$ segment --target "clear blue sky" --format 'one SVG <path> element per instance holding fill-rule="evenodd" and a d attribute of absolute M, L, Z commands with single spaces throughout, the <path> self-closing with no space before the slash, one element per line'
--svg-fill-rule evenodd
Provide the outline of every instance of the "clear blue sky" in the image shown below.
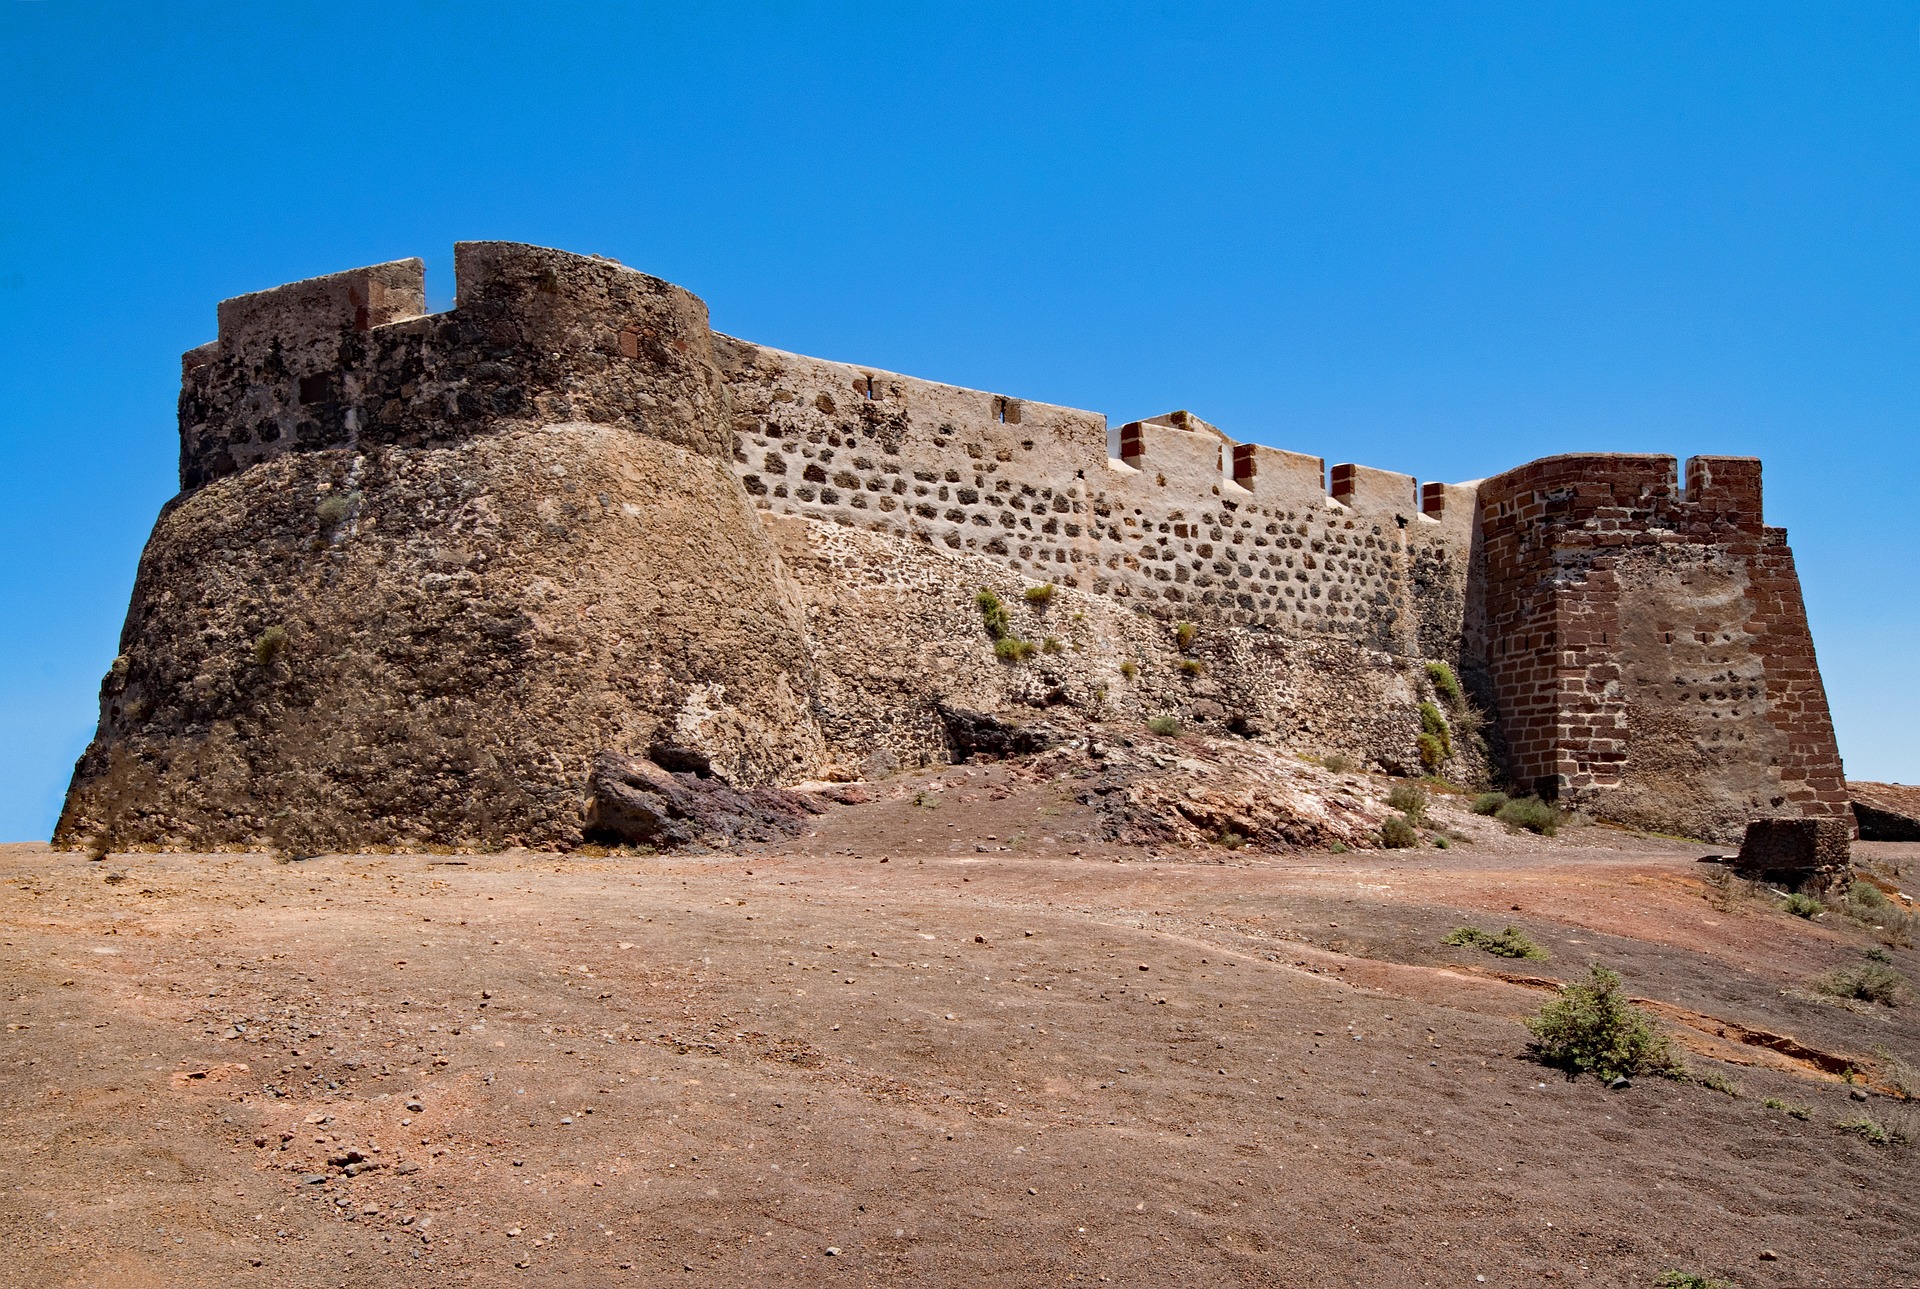
<path fill-rule="evenodd" d="M 1913 534 L 1920 468 L 1920 3 L 1853 3 L 1049 5 L 547 4 L 108 5 L 0 0 L 0 840 L 46 837 L 113 653 L 142 541 L 175 484 L 178 353 L 212 337 L 217 299 L 371 261 L 425 256 L 433 304 L 449 301 L 453 240 L 503 237 L 604 254 L 687 286 L 708 300 L 717 327 L 781 347 L 1132 417 L 1186 406 L 1239 437 L 1449 481 L 1479 477 L 1550 452 L 1599 449 L 1764 456 L 1769 521 L 1790 528 L 1850 775 L 1920 781 L 1920 584 Z"/>

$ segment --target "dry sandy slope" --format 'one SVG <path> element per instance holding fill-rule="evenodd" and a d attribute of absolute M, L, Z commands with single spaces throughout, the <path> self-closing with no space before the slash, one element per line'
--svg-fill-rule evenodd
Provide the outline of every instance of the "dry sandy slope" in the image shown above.
<path fill-rule="evenodd" d="M 1063 787 L 956 769 L 923 808 L 902 797 L 836 811 L 779 853 L 667 858 L 358 856 L 279 864 L 264 857 L 115 855 L 100 864 L 30 846 L 1 848 L 0 1224 L 9 1251 L 0 1282 L 27 1285 L 765 1284 L 1645 1285 L 1670 1266 L 1715 1273 L 1747 1286 L 1920 1284 L 1919 1148 L 1877 1148 L 1831 1125 L 1861 1110 L 1891 1121 L 1910 1110 L 1876 1094 L 1864 1107 L 1808 1067 L 1693 1063 L 1733 1077 L 1744 1096 L 1653 1079 L 1613 1094 L 1523 1061 L 1522 1016 L 1544 995 L 1489 971 L 1568 978 L 1597 954 L 1647 997 L 1859 1057 L 1879 1044 L 1920 1064 L 1919 1006 L 1865 1017 L 1783 994 L 1823 967 L 1858 959 L 1861 937 L 1748 906 L 1719 911 L 1701 896 L 1699 852 L 1588 829 L 1559 844 L 1486 839 L 1454 850 L 1293 856 L 1115 850 L 1075 840 L 1076 808 Z M 1509 964 L 1436 942 L 1464 920 L 1520 924 L 1555 953 L 1546 964 Z M 349 1178 L 325 1163 L 350 1149 L 382 1166 Z M 1761 1107 L 1768 1095 L 1811 1108 L 1806 1122 Z"/>

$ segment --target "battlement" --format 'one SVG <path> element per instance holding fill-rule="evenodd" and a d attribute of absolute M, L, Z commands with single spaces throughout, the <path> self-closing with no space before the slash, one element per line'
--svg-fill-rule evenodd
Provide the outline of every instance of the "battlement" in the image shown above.
<path fill-rule="evenodd" d="M 624 425 L 718 458 L 725 452 L 724 414 L 705 305 L 688 291 L 606 260 L 513 243 L 477 242 L 455 245 L 456 306 L 445 314 L 424 314 L 424 265 L 416 259 L 338 273 L 222 302 L 218 338 L 183 357 L 181 482 L 188 489 L 288 452 L 371 444 L 443 441 L 489 431 L 504 424 L 582 421 Z"/>
<path fill-rule="evenodd" d="M 287 347 L 332 341 L 342 329 L 360 332 L 425 314 L 425 265 L 418 257 L 332 274 L 226 300 L 218 305 L 218 346 L 222 352 L 254 345 L 278 344 Z"/>
<path fill-rule="evenodd" d="M 705 305 L 689 292 L 609 260 L 509 242 L 467 242 L 455 245 L 455 304 L 445 314 L 425 314 L 424 266 L 418 258 L 355 269 L 239 297 L 220 304 L 218 339 L 183 356 L 181 483 L 190 488 L 286 452 L 375 443 L 425 442 L 476 433 L 508 423 L 576 420 L 620 424 L 718 456 L 759 397 L 736 375 L 741 368 L 819 368 L 823 387 L 808 396 L 874 426 L 921 421 L 973 429 L 1003 474 L 1039 486 L 1094 476 L 1122 489 L 1153 489 L 1154 507 L 1187 510 L 1221 503 L 1390 516 L 1395 525 L 1471 520 L 1469 509 L 1444 505 L 1458 485 L 1429 485 L 1425 503 L 1410 476 L 1349 464 L 1335 465 L 1330 489 L 1323 459 L 1238 441 L 1184 409 L 1127 423 L 1117 432 L 1117 456 L 1109 456 L 1106 421 L 1102 415 L 769 350 L 711 332 Z M 955 441 L 935 433 L 909 453 L 922 465 L 935 464 Z"/>
<path fill-rule="evenodd" d="M 1585 453 L 1542 458 L 1488 479 L 1480 486 L 1481 502 L 1491 535 L 1539 524 L 1562 530 L 1587 529 L 1601 540 L 1632 541 L 1682 529 L 1736 530 L 1758 536 L 1763 526 L 1760 463 L 1757 458 L 1698 456 L 1687 461 L 1683 489 L 1675 456 L 1649 454 Z"/>

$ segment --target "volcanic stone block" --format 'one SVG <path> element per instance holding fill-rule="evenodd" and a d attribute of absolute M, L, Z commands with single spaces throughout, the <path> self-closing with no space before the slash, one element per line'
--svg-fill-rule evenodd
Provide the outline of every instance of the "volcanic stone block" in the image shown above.
<path fill-rule="evenodd" d="M 1850 826 L 1844 819 L 1816 818 L 1812 819 L 1773 819 L 1750 821 L 1735 863 L 1735 872 L 1746 878 L 1784 882 L 1798 888 L 1824 890 L 1842 886 L 1850 873 Z"/>

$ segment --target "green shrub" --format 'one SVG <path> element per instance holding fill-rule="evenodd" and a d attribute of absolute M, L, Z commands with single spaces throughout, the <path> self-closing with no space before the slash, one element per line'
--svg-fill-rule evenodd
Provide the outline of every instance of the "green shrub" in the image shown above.
<path fill-rule="evenodd" d="M 1246 844 L 1246 837 L 1233 829 L 1230 825 L 1224 825 L 1217 839 L 1217 843 L 1230 850 L 1237 850 Z"/>
<path fill-rule="evenodd" d="M 1181 660 L 1178 665 L 1180 671 L 1184 676 L 1193 677 L 1201 675 L 1205 669 L 1203 663 L 1196 659 L 1186 658 Z"/>
<path fill-rule="evenodd" d="M 1324 768 L 1335 773 L 1345 773 L 1353 768 L 1353 760 L 1344 754 L 1334 753 L 1321 756 L 1320 761 Z"/>
<path fill-rule="evenodd" d="M 1856 1134 L 1875 1145 L 1888 1145 L 1893 1139 L 1893 1135 L 1883 1126 L 1871 1118 L 1863 1115 L 1854 1118 L 1837 1122 L 1834 1126 L 1839 1130 Z"/>
<path fill-rule="evenodd" d="M 1763 1102 L 1763 1107 L 1769 1109 L 1783 1112 L 1795 1119 L 1803 1121 L 1809 1120 L 1811 1116 L 1811 1109 L 1791 1104 L 1777 1098 L 1768 1097 Z"/>
<path fill-rule="evenodd" d="M 1715 1070 L 1693 1074 L 1693 1081 L 1699 1085 L 1737 1099 L 1742 1095 L 1739 1087 L 1728 1078 Z"/>
<path fill-rule="evenodd" d="M 1444 662 L 1433 661 L 1426 664 L 1426 674 L 1436 694 L 1452 709 L 1457 711 L 1464 705 L 1464 697 L 1453 670 Z"/>
<path fill-rule="evenodd" d="M 1181 622 L 1176 624 L 1174 630 L 1177 646 L 1182 650 L 1188 649 L 1194 641 L 1197 635 L 1197 627 L 1189 622 Z"/>
<path fill-rule="evenodd" d="M 289 643 L 288 632 L 282 627 L 277 625 L 269 627 L 259 635 L 254 643 L 253 652 L 257 663 L 262 666 L 270 665 L 286 651 Z"/>
<path fill-rule="evenodd" d="M 1663 1272 L 1655 1282 L 1655 1289 L 1731 1289 L 1729 1282 L 1675 1269 Z"/>
<path fill-rule="evenodd" d="M 1451 843 L 1448 837 L 1444 834 L 1439 834 L 1434 837 L 1434 846 L 1438 849 L 1445 850 L 1450 848 Z"/>
<path fill-rule="evenodd" d="M 1434 735 L 1422 733 L 1417 736 L 1416 742 L 1421 765 L 1430 773 L 1437 771 L 1446 759 L 1446 749 L 1442 741 Z"/>
<path fill-rule="evenodd" d="M 1560 996 L 1547 1004 L 1525 1023 L 1535 1039 L 1528 1049 L 1541 1063 L 1568 1071 L 1570 1077 L 1589 1072 L 1604 1081 L 1642 1073 L 1675 1075 L 1681 1070 L 1666 1041 L 1643 1011 L 1629 1003 L 1621 991 L 1621 976 L 1596 964 L 1585 982 L 1566 986 Z"/>
<path fill-rule="evenodd" d="M 1147 728 L 1156 735 L 1178 738 L 1182 732 L 1179 722 L 1171 716 L 1162 715 L 1154 717 L 1147 721 Z"/>
<path fill-rule="evenodd" d="M 1422 734 L 1435 739 L 1442 751 L 1442 761 L 1452 755 L 1452 747 L 1449 724 L 1440 709 L 1432 703 L 1423 701 L 1418 707 L 1421 722 Z"/>
<path fill-rule="evenodd" d="M 1560 821 L 1560 813 L 1550 805 L 1536 797 L 1529 796 L 1510 800 L 1496 810 L 1496 816 L 1501 822 L 1545 836 L 1552 836 L 1556 834 Z"/>
<path fill-rule="evenodd" d="M 1428 793 L 1422 785 L 1416 782 L 1404 781 L 1393 786 L 1385 800 L 1389 807 L 1399 811 L 1411 821 L 1417 824 L 1425 818 L 1429 803 Z"/>
<path fill-rule="evenodd" d="M 1459 927 L 1444 937 L 1442 943 L 1449 946 L 1478 948 L 1497 956 L 1514 959 L 1546 960 L 1550 955 L 1516 927 L 1509 925 L 1497 934 L 1489 934 L 1476 927 L 1468 926 Z"/>
<path fill-rule="evenodd" d="M 1121 663 L 1119 669 L 1121 674 L 1124 678 L 1131 679 L 1138 675 L 1139 667 L 1133 662 L 1129 660 Z"/>
<path fill-rule="evenodd" d="M 1920 913 L 1899 906 L 1889 899 L 1878 887 L 1867 881 L 1855 880 L 1840 898 L 1827 897 L 1827 907 L 1871 931 L 1882 943 L 1900 945 L 1911 944 L 1916 933 L 1920 931 Z"/>
<path fill-rule="evenodd" d="M 1846 895 L 1846 902 L 1875 910 L 1887 907 L 1892 903 L 1879 888 L 1868 882 L 1855 880 L 1851 882 Z"/>
<path fill-rule="evenodd" d="M 1484 816 L 1494 816 L 1512 800 L 1505 794 L 1497 791 L 1477 794 L 1471 804 L 1472 811 L 1476 814 Z"/>
<path fill-rule="evenodd" d="M 351 503 L 347 497 L 339 494 L 327 494 L 320 499 L 316 507 L 317 514 L 322 523 L 329 526 L 336 525 L 345 520 L 351 512 Z"/>
<path fill-rule="evenodd" d="M 1062 642 L 1053 636 L 1048 636 L 1043 639 L 1041 646 L 1042 651 L 1051 654 L 1057 654 L 1063 651 Z"/>
<path fill-rule="evenodd" d="M 1381 827 L 1381 842 L 1384 849 L 1400 849 L 1417 847 L 1419 840 L 1414 824 L 1404 816 L 1396 816 L 1387 820 Z"/>
<path fill-rule="evenodd" d="M 1011 634 L 1011 622 L 1006 607 L 995 593 L 987 589 L 981 589 L 976 596 L 976 605 L 981 613 L 986 631 L 991 639 L 999 641 Z"/>
<path fill-rule="evenodd" d="M 1050 582 L 1027 587 L 1023 593 L 1023 597 L 1028 603 L 1036 606 L 1043 607 L 1049 603 L 1054 594 L 1055 588 Z"/>
<path fill-rule="evenodd" d="M 1816 897 L 1795 891 L 1787 896 L 1782 906 L 1785 911 L 1792 915 L 1808 919 L 1814 918 L 1826 911 L 1825 905 Z"/>
<path fill-rule="evenodd" d="M 1898 1006 L 1908 991 L 1909 983 L 1903 975 L 1891 967 L 1870 962 L 1860 965 L 1833 969 L 1814 978 L 1811 984 L 1814 990 L 1833 997 L 1880 1004 L 1890 1007 Z"/>
<path fill-rule="evenodd" d="M 1032 642 L 1010 635 L 997 638 L 995 642 L 995 653 L 997 658 L 1003 662 L 1015 663 L 1023 661 L 1033 655 L 1038 649 Z"/>

